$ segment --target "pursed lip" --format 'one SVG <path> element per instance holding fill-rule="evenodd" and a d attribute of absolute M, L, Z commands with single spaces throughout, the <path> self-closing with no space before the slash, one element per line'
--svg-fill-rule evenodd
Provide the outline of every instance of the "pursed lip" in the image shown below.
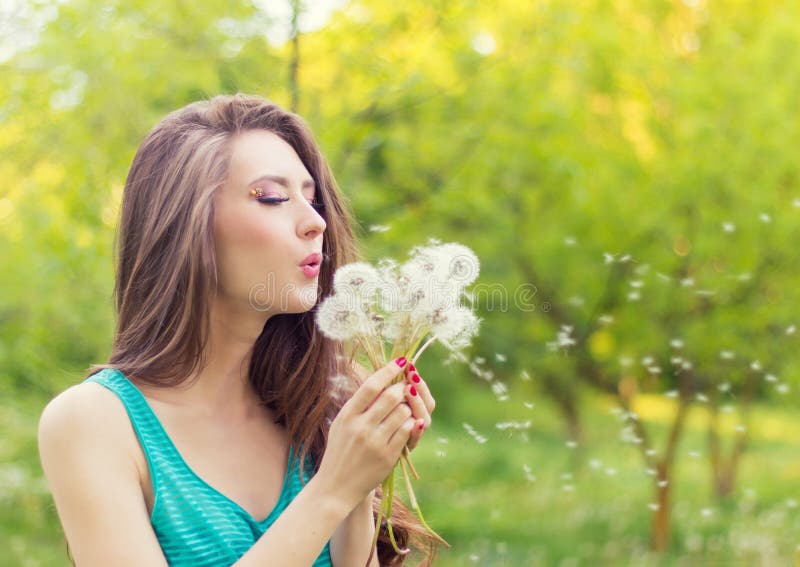
<path fill-rule="evenodd" d="M 306 257 L 299 265 L 300 267 L 308 265 L 319 265 L 322 260 L 322 254 L 318 252 L 315 252 Z"/>

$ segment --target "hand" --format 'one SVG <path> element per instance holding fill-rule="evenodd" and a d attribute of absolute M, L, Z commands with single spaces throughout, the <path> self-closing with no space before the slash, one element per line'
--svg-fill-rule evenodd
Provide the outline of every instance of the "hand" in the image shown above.
<path fill-rule="evenodd" d="M 388 476 L 398 461 L 416 423 L 410 405 L 405 402 L 406 382 L 390 383 L 403 369 L 397 362 L 392 361 L 367 378 L 344 405 L 330 426 L 326 448 L 317 475 L 332 487 L 351 510 Z"/>
<path fill-rule="evenodd" d="M 413 450 L 417 445 L 423 434 L 430 426 L 432 421 L 431 415 L 435 408 L 435 401 L 425 381 L 421 379 L 418 371 L 413 364 L 407 364 L 405 368 L 406 386 L 405 390 L 406 396 L 406 402 L 412 411 L 412 416 L 416 421 L 409 440 L 408 445 L 409 450 Z"/>

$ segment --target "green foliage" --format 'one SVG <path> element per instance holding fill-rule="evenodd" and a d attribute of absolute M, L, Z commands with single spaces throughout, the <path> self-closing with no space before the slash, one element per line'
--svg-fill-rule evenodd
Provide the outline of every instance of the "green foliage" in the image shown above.
<path fill-rule="evenodd" d="M 729 381 L 734 389 L 723 402 L 736 403 L 737 389 L 753 359 L 778 381 L 759 380 L 760 401 L 780 406 L 800 391 L 795 325 L 799 325 L 796 242 L 800 233 L 797 101 L 800 97 L 799 4 L 787 0 L 696 2 L 643 1 L 441 2 L 364 0 L 334 12 L 327 26 L 299 37 L 298 112 L 308 120 L 357 216 L 366 257 L 401 256 L 432 236 L 469 245 L 482 260 L 481 284 L 505 292 L 506 304 L 487 292 L 476 298 L 485 322 L 474 354 L 488 358 L 495 380 L 520 388 L 542 408 L 539 387 L 548 378 L 565 395 L 596 403 L 581 391 L 586 377 L 576 365 L 580 348 L 612 390 L 621 376 L 633 376 L 642 390 L 661 392 L 675 387 L 672 338 L 684 341 L 679 354 L 693 363 L 695 390 L 707 392 Z M 5 449 L 41 487 L 33 446 L 33 410 L 107 356 L 113 331 L 113 238 L 126 171 L 142 137 L 165 114 L 189 102 L 223 92 L 251 92 L 289 105 L 291 43 L 273 47 L 263 35 L 272 18 L 250 2 L 204 2 L 200 11 L 181 1 L 72 2 L 34 4 L 16 24 L 33 29 L 37 13 L 49 15 L 35 42 L 0 62 L 0 176 L 0 396 L 13 401 L 8 416 L 26 410 L 26 419 L 4 418 L 0 431 L 15 431 L 25 449 Z M 566 456 L 556 418 L 542 423 L 529 450 L 518 443 L 490 443 L 473 477 L 452 466 L 430 487 L 454 487 L 469 513 L 434 512 L 428 520 L 455 535 L 456 544 L 488 558 L 505 537 L 516 565 L 531 551 L 544 562 L 576 554 L 575 539 L 592 543 L 585 553 L 600 553 L 606 539 L 617 543 L 609 558 L 626 558 L 643 544 L 648 513 L 641 492 L 628 493 L 616 504 L 626 464 L 596 492 L 577 481 L 573 503 L 547 498 L 537 484 L 525 506 L 546 517 L 561 505 L 584 520 L 520 525 L 509 511 L 487 528 L 475 519 L 491 516 L 488 499 L 474 491 L 481 485 L 500 504 L 530 487 L 514 484 L 521 458 L 549 464 L 538 470 L 542 483 L 554 486 Z M 768 468 L 753 470 L 754 459 L 779 456 L 763 438 L 750 445 L 743 464 L 760 498 L 750 512 L 717 516 L 706 528 L 722 539 L 725 523 L 743 530 L 780 506 L 779 487 L 772 492 Z M 471 375 L 465 366 L 436 367 L 433 378 L 441 427 L 455 436 L 466 411 L 483 411 L 477 399 L 467 403 L 458 385 Z M 38 499 L 31 517 L 2 520 L 9 533 L 53 540 L 55 517 Z M 708 479 L 699 465 L 679 473 L 694 505 L 707 497 Z M 572 325 L 577 348 L 547 349 L 562 324 Z M 663 366 L 660 376 L 647 375 L 640 360 L 650 354 Z M 536 286 L 530 308 L 521 309 L 519 293 L 524 285 Z M 787 546 L 783 533 L 798 521 L 795 513 L 770 536 Z M 678 512 L 675 554 L 689 537 Z M 609 425 L 590 412 L 586 431 L 598 432 Z M 603 254 L 631 255 L 632 261 L 605 263 Z M 493 400 L 487 385 L 478 381 L 481 399 Z M 502 417 L 487 409 L 486 427 Z M 604 441 L 596 451 L 620 451 Z M 720 359 L 720 350 L 735 353 L 734 360 Z M 475 458 L 474 448 L 465 444 L 464 457 Z M 531 382 L 520 381 L 522 369 L 534 376 Z M 467 551 L 450 564 L 465 564 Z"/>

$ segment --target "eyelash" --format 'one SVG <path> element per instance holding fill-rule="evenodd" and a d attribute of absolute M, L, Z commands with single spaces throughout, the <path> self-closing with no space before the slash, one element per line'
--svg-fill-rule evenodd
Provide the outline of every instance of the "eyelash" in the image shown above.
<path fill-rule="evenodd" d="M 283 198 L 273 197 L 261 197 L 256 199 L 261 203 L 265 204 L 276 205 L 290 200 L 288 197 Z M 320 212 L 325 209 L 325 205 L 322 203 L 313 202 L 315 203 L 309 203 L 315 211 Z"/>

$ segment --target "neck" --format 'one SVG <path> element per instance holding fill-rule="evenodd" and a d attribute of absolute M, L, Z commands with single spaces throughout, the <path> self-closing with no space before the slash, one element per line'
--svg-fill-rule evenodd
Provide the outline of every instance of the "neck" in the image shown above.
<path fill-rule="evenodd" d="M 209 334 L 206 349 L 206 365 L 189 376 L 191 385 L 180 388 L 180 403 L 203 415 L 228 421 L 242 421 L 263 415 L 264 409 L 260 404 L 259 396 L 252 388 L 248 374 L 253 345 L 263 329 L 265 322 L 264 314 L 256 311 L 237 309 L 219 295 L 211 304 Z"/>

